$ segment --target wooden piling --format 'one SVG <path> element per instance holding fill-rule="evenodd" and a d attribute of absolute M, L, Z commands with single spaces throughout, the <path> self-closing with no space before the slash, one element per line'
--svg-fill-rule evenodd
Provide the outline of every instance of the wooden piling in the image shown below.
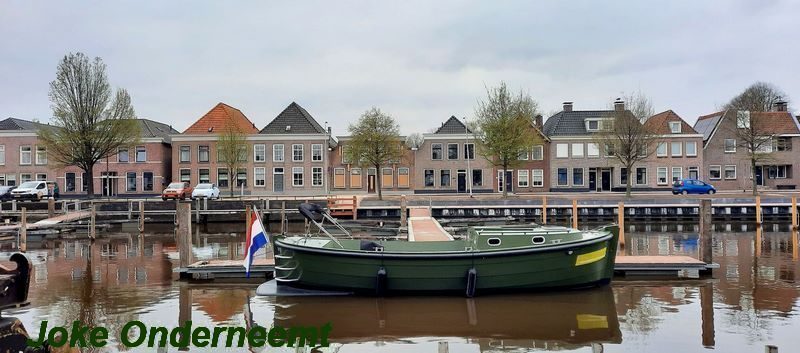
<path fill-rule="evenodd" d="M 63 214 L 67 214 L 68 212 L 68 204 L 66 200 L 62 200 L 62 206 L 61 210 Z"/>
<path fill-rule="evenodd" d="M 357 198 L 354 194 L 352 203 L 353 205 L 353 220 L 357 220 Z"/>
<path fill-rule="evenodd" d="M 89 228 L 90 226 L 89 233 L 89 238 L 93 240 L 96 239 L 96 206 L 94 202 L 92 202 L 91 205 L 90 223 Z"/>
<path fill-rule="evenodd" d="M 791 201 L 791 207 L 792 229 L 796 230 L 800 228 L 800 220 L 798 216 L 797 201 L 797 196 L 793 194 Z"/>
<path fill-rule="evenodd" d="M 406 195 L 401 195 L 400 202 L 400 227 L 403 228 L 407 226 L 407 202 Z"/>
<path fill-rule="evenodd" d="M 578 227 L 578 207 L 577 200 L 573 198 L 572 207 L 572 228 L 577 229 Z"/>
<path fill-rule="evenodd" d="M 280 229 L 282 235 L 285 235 L 287 231 L 286 226 L 287 226 L 286 213 L 286 202 L 282 200 L 281 205 L 281 209 L 280 220 L 281 224 Z"/>
<path fill-rule="evenodd" d="M 304 221 L 304 234 L 309 234 L 310 230 L 310 224 L 308 218 L 303 217 Z M 308 200 L 305 200 L 304 203 L 308 203 Z"/>
<path fill-rule="evenodd" d="M 706 284 L 700 288 L 701 322 L 701 329 L 702 345 L 706 348 L 713 348 L 715 345 L 715 330 L 714 319 L 713 284 Z"/>
<path fill-rule="evenodd" d="M 245 231 L 246 237 L 249 238 L 250 234 L 249 235 L 251 220 L 252 222 L 252 210 L 251 205 L 247 204 L 245 210 L 246 216 Z"/>
<path fill-rule="evenodd" d="M 54 217 L 55 213 L 55 201 L 53 198 L 49 198 L 48 201 L 48 218 L 50 218 Z"/>
<path fill-rule="evenodd" d="M 179 265 L 181 268 L 185 268 L 192 263 L 192 243 L 191 238 L 192 234 L 191 229 L 191 202 L 179 201 L 176 204 L 176 224 L 177 222 L 176 234 L 179 253 Z"/>
<path fill-rule="evenodd" d="M 139 218 L 138 221 L 138 229 L 140 233 L 144 231 L 145 214 L 144 213 L 144 201 L 140 200 L 138 203 Z"/>
<path fill-rule="evenodd" d="M 625 250 L 625 227 L 624 223 L 625 211 L 624 202 L 618 202 L 618 215 L 619 237 L 619 247 L 623 250 L 621 253 L 623 256 L 625 253 L 624 248 Z"/>
<path fill-rule="evenodd" d="M 542 225 L 547 224 L 547 198 L 548 197 L 544 196 L 542 198 Z"/>
<path fill-rule="evenodd" d="M 756 222 L 757 226 L 761 227 L 760 226 L 762 223 L 762 215 L 761 204 L 761 200 L 760 196 L 756 196 L 755 201 Z"/>
<path fill-rule="evenodd" d="M 19 241 L 18 248 L 20 252 L 26 252 L 27 248 L 27 208 L 22 206 L 21 213 L 21 222 L 19 232 Z"/>
<path fill-rule="evenodd" d="M 756 234 L 754 242 L 755 252 L 755 257 L 761 257 L 762 252 L 763 234 L 763 230 L 761 226 L 757 226 L 756 229 Z"/>
<path fill-rule="evenodd" d="M 187 322 L 192 320 L 193 303 L 192 294 L 192 290 L 189 286 L 184 283 L 179 288 L 179 299 L 178 326 L 184 326 Z M 189 351 L 189 347 L 187 346 L 178 348 L 178 351 Z M 183 332 L 178 332 L 182 336 Z M 189 342 L 190 338 L 186 340 Z"/>
<path fill-rule="evenodd" d="M 700 229 L 699 235 L 701 244 L 701 260 L 706 263 L 712 263 L 712 213 L 711 200 L 705 199 L 701 200 L 699 209 Z"/>

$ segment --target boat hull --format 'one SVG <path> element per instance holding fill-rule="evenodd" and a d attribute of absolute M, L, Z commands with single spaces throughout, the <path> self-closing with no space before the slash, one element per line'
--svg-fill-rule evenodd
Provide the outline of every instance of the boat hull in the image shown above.
<path fill-rule="evenodd" d="M 367 254 L 339 252 L 334 249 L 324 249 L 300 246 L 276 240 L 276 278 L 283 279 L 279 284 L 302 288 L 356 292 L 365 294 L 412 293 L 458 293 L 470 295 L 496 292 L 529 291 L 587 287 L 607 284 L 612 277 L 617 245 L 618 231 L 615 226 L 609 228 L 608 236 L 581 243 L 544 248 L 512 249 L 507 251 L 421 254 L 404 254 L 376 252 Z M 469 286 L 474 286 L 474 290 L 470 292 Z"/>

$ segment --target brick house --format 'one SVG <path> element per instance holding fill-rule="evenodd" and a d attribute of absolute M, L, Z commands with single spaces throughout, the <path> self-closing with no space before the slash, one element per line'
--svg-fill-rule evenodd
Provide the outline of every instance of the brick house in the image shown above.
<path fill-rule="evenodd" d="M 119 153 L 102 160 L 94 166 L 94 189 L 96 195 L 124 196 L 129 195 L 153 195 L 161 193 L 161 186 L 171 178 L 171 151 L 169 135 L 177 132 L 168 125 L 147 119 L 137 119 L 141 130 L 140 140 L 137 145 L 119 149 Z M 0 146 L 0 185 L 17 185 L 30 180 L 43 180 L 56 181 L 62 195 L 75 195 L 84 194 L 88 189 L 88 178 L 78 167 L 56 167 L 53 161 L 49 161 L 45 146 L 38 143 L 37 130 L 44 128 L 56 128 L 50 125 L 14 118 L 8 118 L 0 122 L 0 136 L 3 142 Z"/>
<path fill-rule="evenodd" d="M 492 165 L 486 160 L 478 156 L 473 134 L 458 118 L 451 116 L 435 132 L 423 134 L 424 141 L 415 153 L 414 183 L 415 187 L 414 193 L 470 193 L 493 192 L 493 172 Z"/>
<path fill-rule="evenodd" d="M 772 112 L 753 112 L 723 111 L 699 117 L 694 128 L 703 135 L 704 144 L 703 149 L 706 173 L 703 177 L 721 190 L 744 190 L 752 188 L 752 177 L 755 176 L 758 186 L 776 189 L 796 189 L 800 183 L 800 175 L 796 175 L 796 166 L 800 165 L 800 153 L 793 151 L 793 146 L 800 146 L 800 122 L 789 113 L 785 102 L 778 102 Z M 774 136 L 773 141 L 760 152 L 766 154 L 768 159 L 758 163 L 753 174 L 748 151 L 737 138 L 736 130 L 739 123 L 745 121 L 755 124 L 752 129 Z M 741 120 L 739 114 L 743 114 Z"/>
<path fill-rule="evenodd" d="M 537 115 L 531 125 L 530 133 L 537 135 L 537 143 L 532 147 L 531 151 L 526 151 L 518 156 L 519 161 L 515 169 L 508 170 L 505 176 L 503 176 L 502 169 L 495 166 L 494 171 L 495 180 L 494 189 L 497 192 L 502 192 L 504 187 L 508 188 L 510 192 L 521 193 L 527 193 L 547 191 L 550 187 L 550 170 L 549 166 L 550 140 L 542 131 L 542 115 Z"/>
<path fill-rule="evenodd" d="M 659 189 L 670 189 L 674 181 L 684 178 L 697 179 L 702 179 L 704 166 L 703 154 L 701 150 L 703 143 L 703 135 L 699 133 L 690 125 L 671 109 L 657 114 L 651 117 L 645 122 L 645 126 L 651 131 L 658 135 L 658 140 L 655 151 L 643 163 L 652 188 Z M 621 170 L 619 185 L 626 185 L 624 170 Z"/>
<path fill-rule="evenodd" d="M 332 187 L 331 191 L 337 193 L 376 193 L 378 172 L 374 167 L 367 167 L 361 166 L 347 159 L 346 153 L 351 136 L 338 136 L 336 146 L 331 150 L 330 157 Z M 414 161 L 416 150 L 403 145 L 402 147 L 403 154 L 399 160 L 381 168 L 381 185 L 383 191 L 389 191 L 410 192 L 415 189 L 416 185 L 413 179 L 415 163 Z"/>

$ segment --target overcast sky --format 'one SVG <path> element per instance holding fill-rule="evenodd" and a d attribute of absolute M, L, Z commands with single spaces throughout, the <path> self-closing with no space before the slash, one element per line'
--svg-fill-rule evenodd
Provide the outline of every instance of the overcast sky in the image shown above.
<path fill-rule="evenodd" d="M 328 122 L 338 136 L 367 108 L 375 105 L 398 119 L 403 133 L 430 131 L 452 115 L 473 118 L 475 102 L 485 94 L 485 85 L 495 85 L 503 79 L 511 88 L 528 90 L 546 116 L 561 109 L 562 101 L 575 101 L 575 109 L 604 109 L 621 93 L 640 90 L 652 98 L 657 111 L 672 109 L 691 123 L 701 114 L 710 113 L 755 80 L 772 82 L 793 97 L 792 110 L 800 106 L 800 21 L 800 0 L 650 1 L 334 1 L 87 1 L 80 5 L 64 1 L 4 1 L 0 2 L 0 115 L 47 121 L 51 115 L 47 92 L 59 60 L 67 53 L 78 51 L 104 59 L 112 85 L 128 89 L 138 116 L 170 123 L 180 132 L 220 101 L 241 109 L 258 127 L 263 127 L 293 100 L 305 108 L 321 123 Z"/>

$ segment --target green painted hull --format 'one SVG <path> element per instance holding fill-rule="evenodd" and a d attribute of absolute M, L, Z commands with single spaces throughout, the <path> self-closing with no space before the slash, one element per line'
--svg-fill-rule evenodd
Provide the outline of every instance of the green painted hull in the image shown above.
<path fill-rule="evenodd" d="M 513 245 L 507 248 L 489 249 L 477 247 L 458 251 L 435 249 L 450 245 L 444 244 L 407 245 L 412 247 L 429 246 L 429 251 L 392 251 L 389 245 L 382 252 L 341 249 L 329 246 L 306 246 L 300 241 L 292 242 L 277 238 L 274 243 L 276 252 L 276 276 L 280 284 L 303 288 L 345 291 L 370 294 L 396 293 L 467 293 L 468 284 L 474 285 L 476 295 L 494 292 L 531 291 L 552 289 L 589 287 L 608 283 L 612 277 L 618 238 L 618 227 L 608 226 L 597 231 L 595 237 L 548 245 L 530 246 L 516 246 L 520 237 L 508 236 L 502 241 Z M 385 273 L 385 277 L 378 274 Z"/>

